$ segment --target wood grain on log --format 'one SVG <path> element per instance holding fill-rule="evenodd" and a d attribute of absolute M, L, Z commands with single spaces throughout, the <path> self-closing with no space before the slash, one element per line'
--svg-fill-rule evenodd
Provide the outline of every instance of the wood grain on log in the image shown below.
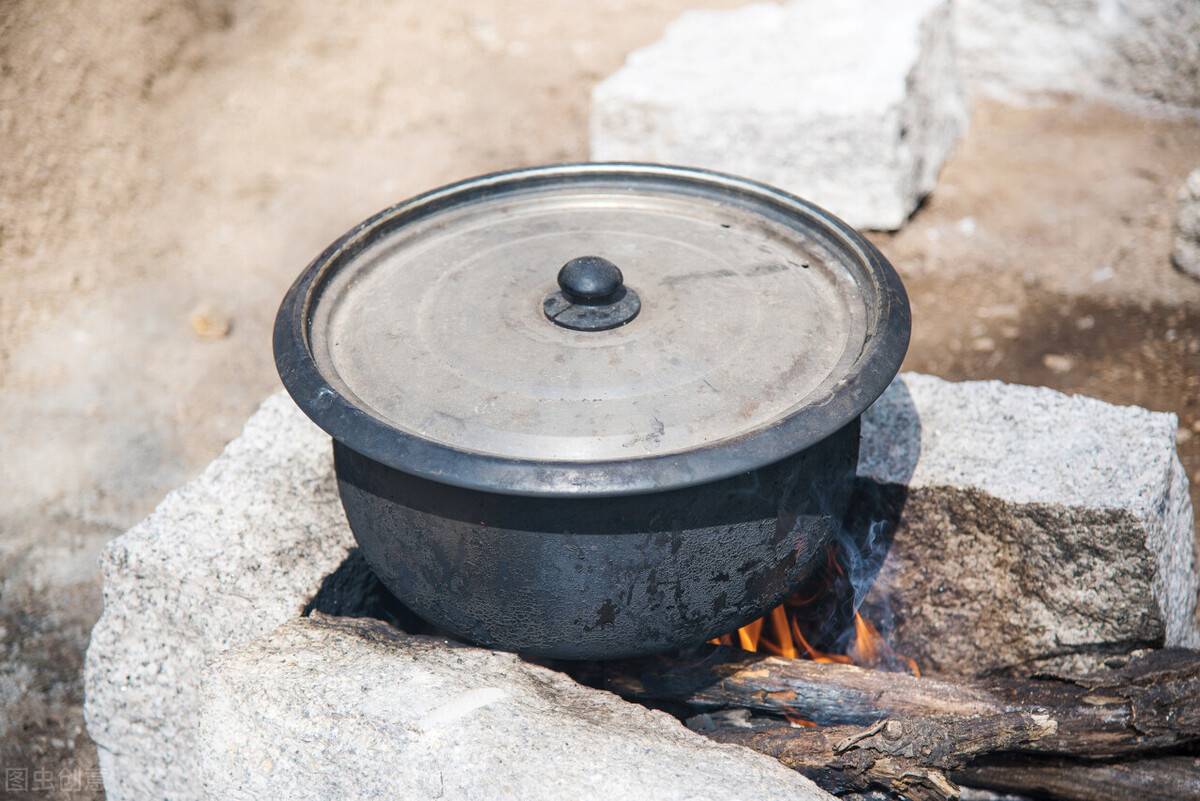
<path fill-rule="evenodd" d="M 733 649 L 717 648 L 693 659 L 664 658 L 609 666 L 604 686 L 629 699 L 681 702 L 697 710 L 740 708 L 808 720 L 820 725 L 870 725 L 883 718 L 909 719 L 992 720 L 994 729 L 1004 728 L 1019 718 L 1027 733 L 1015 750 L 1103 758 L 1168 748 L 1200 738 L 1200 652 L 1177 649 L 1150 651 L 1130 659 L 1124 667 L 1080 677 L 1046 676 L 1040 678 L 950 681 L 862 669 L 852 666 L 747 654 Z"/>
<path fill-rule="evenodd" d="M 691 659 L 664 658 L 606 665 L 604 685 L 627 698 L 681 704 L 695 711 L 742 710 L 695 717 L 689 724 L 716 740 L 743 745 L 773 756 L 833 791 L 883 789 L 914 799 L 950 799 L 958 795 L 951 776 L 991 787 L 1004 769 L 986 760 L 1003 754 L 1007 765 L 1028 764 L 1026 772 L 1008 771 L 1016 784 L 1001 789 L 1033 791 L 1053 784 L 1066 768 L 1047 757 L 1088 761 L 1095 792 L 1085 782 L 1044 792 L 1063 798 L 1147 799 L 1137 789 L 1136 766 L 1103 765 L 1098 760 L 1137 759 L 1200 740 L 1200 652 L 1170 649 L 1136 655 L 1122 667 L 1080 677 L 1046 676 L 1029 679 L 950 681 L 860 669 L 852 666 L 760 656 L 718 647 Z M 750 711 L 812 722 L 816 727 L 792 726 L 777 718 L 751 718 Z M 1146 759 L 1156 770 L 1181 772 L 1181 765 Z M 1193 782 L 1193 795 L 1200 798 L 1200 783 Z"/>
<path fill-rule="evenodd" d="M 1185 801 L 1200 798 L 1200 759 L 1187 756 L 1168 756 L 1131 761 L 1088 763 L 1060 758 L 1019 762 L 1005 760 L 986 765 L 977 765 L 951 774 L 952 779 L 962 784 L 1002 792 L 1045 795 L 1064 801 L 1110 801 L 1122 799 L 1137 799 L 1141 801 Z"/>

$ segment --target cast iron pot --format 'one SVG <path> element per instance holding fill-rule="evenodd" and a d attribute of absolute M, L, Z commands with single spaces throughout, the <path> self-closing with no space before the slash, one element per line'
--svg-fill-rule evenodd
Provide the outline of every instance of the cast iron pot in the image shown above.
<path fill-rule="evenodd" d="M 907 299 L 896 274 L 873 246 L 831 214 L 776 189 L 734 176 L 661 165 L 577 163 L 494 174 L 444 187 L 383 211 L 337 240 L 310 265 L 288 292 L 277 315 L 273 346 L 282 381 L 302 410 L 332 436 L 339 490 L 351 528 L 369 565 L 394 595 L 431 624 L 480 645 L 566 659 L 620 658 L 692 645 L 745 624 L 772 609 L 818 564 L 846 514 L 858 456 L 859 416 L 895 376 L 907 347 L 910 323 Z M 592 252 L 623 254 L 630 285 L 615 263 Z M 739 347 L 762 358 L 721 357 Z"/>

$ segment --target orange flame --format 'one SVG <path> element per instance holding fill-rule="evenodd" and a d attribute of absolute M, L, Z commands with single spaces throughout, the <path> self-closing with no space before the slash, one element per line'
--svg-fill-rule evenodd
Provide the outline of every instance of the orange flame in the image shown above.
<path fill-rule="evenodd" d="M 773 609 L 768 615 L 736 630 L 736 643 L 732 634 L 726 634 L 708 641 L 714 645 L 737 646 L 748 652 L 763 652 L 791 659 L 804 657 L 819 663 L 851 664 L 869 667 L 874 667 L 896 661 L 902 661 L 914 676 L 921 676 L 919 666 L 912 658 L 896 653 L 878 631 L 876 627 L 856 611 L 854 621 L 854 637 L 845 655 L 821 651 L 813 647 L 804 636 L 795 618 L 789 615 L 787 603 Z"/>
<path fill-rule="evenodd" d="M 855 633 L 854 643 L 851 647 L 851 655 L 859 662 L 870 664 L 878 662 L 882 650 L 886 647 L 876 628 L 856 612 L 854 621 Z"/>
<path fill-rule="evenodd" d="M 752 652 L 756 652 L 761 638 L 761 633 L 764 626 L 764 618 L 760 618 L 741 628 L 737 631 L 740 647 L 744 650 Z"/>
<path fill-rule="evenodd" d="M 877 667 L 903 663 L 914 676 L 921 676 L 919 667 L 913 659 L 895 652 L 873 624 L 856 611 L 854 617 L 854 637 L 845 654 L 823 652 L 813 647 L 803 633 L 794 611 L 814 601 L 817 597 L 803 598 L 794 596 L 772 610 L 767 616 L 760 618 L 730 634 L 723 635 L 709 641 L 713 644 L 738 647 L 749 652 L 764 652 L 790 659 L 805 658 L 821 663 L 853 664 L 868 667 Z M 844 573 L 832 549 L 827 552 L 829 572 Z M 788 717 L 790 721 L 799 725 L 816 725 L 802 719 Z"/>

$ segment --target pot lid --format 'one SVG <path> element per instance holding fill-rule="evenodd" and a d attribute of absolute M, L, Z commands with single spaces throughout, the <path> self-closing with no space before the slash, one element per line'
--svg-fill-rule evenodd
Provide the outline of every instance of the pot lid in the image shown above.
<path fill-rule="evenodd" d="M 698 170 L 636 164 L 577 164 L 527 169 L 476 178 L 419 196 L 364 221 L 326 250 L 292 286 L 276 319 L 275 350 L 282 381 L 305 412 L 343 444 L 393 468 L 454 485 L 510 494 L 577 496 L 646 492 L 695 485 L 767 465 L 813 444 L 856 418 L 893 379 L 908 344 L 908 303 L 897 276 L 878 251 L 845 224 L 809 203 L 753 181 Z"/>

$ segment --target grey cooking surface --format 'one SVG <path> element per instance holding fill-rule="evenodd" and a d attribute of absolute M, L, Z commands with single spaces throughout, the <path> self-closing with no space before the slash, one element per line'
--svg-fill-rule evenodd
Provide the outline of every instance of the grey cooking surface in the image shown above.
<path fill-rule="evenodd" d="M 801 407 L 820 403 L 852 369 L 869 336 L 872 283 L 844 250 L 827 247 L 819 230 L 800 227 L 748 204 L 725 202 L 666 185 L 627 188 L 599 183 L 539 186 L 451 206 L 385 234 L 328 278 L 312 309 L 309 337 L 317 367 L 334 389 L 394 428 L 464 451 L 525 460 L 598 461 L 685 452 L 762 429 Z M 628 324 L 605 331 L 574 331 L 551 322 L 543 309 L 562 264 L 581 256 L 601 256 L 617 265 L 640 298 L 641 310 Z"/>

